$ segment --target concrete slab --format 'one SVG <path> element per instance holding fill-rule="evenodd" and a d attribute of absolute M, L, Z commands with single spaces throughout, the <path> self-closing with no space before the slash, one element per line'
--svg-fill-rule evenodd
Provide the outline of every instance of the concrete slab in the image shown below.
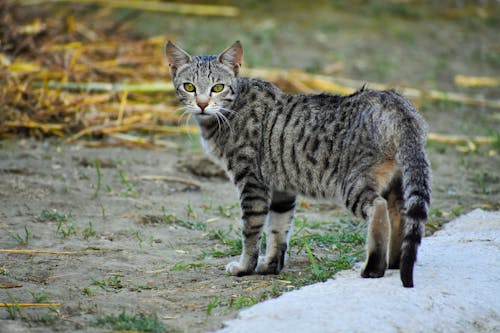
<path fill-rule="evenodd" d="M 403 288 L 397 270 L 389 270 L 382 279 L 363 279 L 359 277 L 359 267 L 339 274 L 334 279 L 287 293 L 278 298 L 267 301 L 241 311 L 237 319 L 226 322 L 224 328 L 218 333 L 293 332 L 481 332 L 500 332 L 500 212 L 488 212 L 477 209 L 447 224 L 444 229 L 423 240 L 414 274 L 415 287 L 411 289 Z"/>

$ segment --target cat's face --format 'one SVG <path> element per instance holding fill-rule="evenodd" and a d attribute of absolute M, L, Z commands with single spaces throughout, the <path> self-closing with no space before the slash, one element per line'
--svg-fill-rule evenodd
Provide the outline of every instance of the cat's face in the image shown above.
<path fill-rule="evenodd" d="M 224 111 L 230 112 L 230 106 L 236 97 L 237 89 L 237 78 L 242 58 L 243 51 L 240 43 L 236 42 L 227 49 L 217 56 L 192 56 L 169 41 L 165 48 L 173 83 L 179 100 L 183 105 L 187 111 L 193 114 L 203 116 L 218 116 Z"/>

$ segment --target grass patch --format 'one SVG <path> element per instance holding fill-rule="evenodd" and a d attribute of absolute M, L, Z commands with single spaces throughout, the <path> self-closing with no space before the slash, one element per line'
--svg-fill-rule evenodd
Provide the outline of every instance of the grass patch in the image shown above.
<path fill-rule="evenodd" d="M 323 222 L 319 221 L 309 222 L 304 218 L 295 218 L 295 225 L 297 230 L 292 237 L 290 243 L 290 251 L 296 251 L 298 254 L 304 251 L 310 264 L 304 274 L 298 274 L 286 273 L 282 275 L 284 279 L 291 282 L 294 287 L 299 287 L 310 284 L 324 281 L 336 274 L 339 271 L 351 268 L 355 262 L 360 261 L 363 257 L 365 252 L 364 247 L 366 230 L 363 223 L 347 218 L 340 218 L 333 222 Z"/>
<path fill-rule="evenodd" d="M 39 221 L 43 222 L 47 221 L 54 222 L 67 222 L 72 220 L 72 213 L 70 212 L 66 214 L 60 213 L 55 210 L 42 210 L 41 215 L 40 213 Z"/>
<path fill-rule="evenodd" d="M 187 204 L 186 207 L 186 216 L 189 218 L 195 218 L 195 220 L 198 216 L 196 212 L 192 206 L 191 204 Z"/>
<path fill-rule="evenodd" d="M 240 209 L 239 211 L 240 204 L 238 203 L 231 204 L 225 205 L 220 205 L 214 206 L 213 202 L 211 201 L 209 202 L 211 203 L 202 205 L 202 207 L 203 211 L 207 213 L 207 212 L 212 213 L 221 217 L 228 218 L 234 218 L 239 215 Z"/>
<path fill-rule="evenodd" d="M 246 296 L 238 295 L 240 296 L 231 297 L 228 304 L 228 307 L 234 309 L 238 310 L 247 307 L 254 305 L 261 301 L 258 297 L 254 296 Z"/>
<path fill-rule="evenodd" d="M 216 210 L 217 214 L 223 217 L 227 218 L 231 218 L 235 216 L 237 214 L 233 211 L 236 209 L 239 209 L 239 204 L 237 203 L 238 204 L 226 205 L 218 205 Z"/>
<path fill-rule="evenodd" d="M 206 224 L 202 222 L 194 220 L 180 219 L 173 214 L 167 213 L 165 208 L 166 207 L 162 206 L 162 222 L 169 224 L 169 223 L 173 223 L 177 225 L 188 229 L 195 230 L 206 230 Z M 191 205 L 187 205 L 186 210 L 187 216 L 190 217 L 196 218 L 197 216 L 196 212 L 193 209 Z"/>
<path fill-rule="evenodd" d="M 206 225 L 204 222 L 188 220 L 178 220 L 174 223 L 177 225 L 188 229 L 195 230 L 204 230 L 206 229 Z"/>
<path fill-rule="evenodd" d="M 492 145 L 493 149 L 498 152 L 500 151 L 500 132 L 496 132 L 492 134 L 494 139 Z"/>
<path fill-rule="evenodd" d="M 114 275 L 110 277 L 102 280 L 102 281 L 92 278 L 92 285 L 93 285 L 97 286 L 106 291 L 113 291 L 117 292 L 121 291 L 124 287 L 120 278 L 120 276 L 116 275 Z"/>
<path fill-rule="evenodd" d="M 44 293 L 32 293 L 31 291 L 31 294 L 33 298 L 35 303 L 46 303 L 49 301 L 50 297 L 48 294 Z"/>
<path fill-rule="evenodd" d="M 206 267 L 206 264 L 198 263 L 191 263 L 185 264 L 182 262 L 177 262 L 169 269 L 172 271 L 183 271 L 191 269 L 200 268 Z"/>
<path fill-rule="evenodd" d="M 217 307 L 219 306 L 220 300 L 219 296 L 216 296 L 214 299 L 209 302 L 207 306 L 206 313 L 208 316 L 211 315 L 212 311 Z"/>
<path fill-rule="evenodd" d="M 77 232 L 76 226 L 72 223 L 68 221 L 60 221 L 58 224 L 56 231 L 56 235 L 58 235 L 62 237 L 62 238 L 66 238 L 72 235 L 75 235 Z"/>
<path fill-rule="evenodd" d="M 96 236 L 97 233 L 93 227 L 93 226 L 92 222 L 89 222 L 88 228 L 87 226 L 83 231 L 82 234 L 85 239 L 87 239 L 91 237 Z"/>
<path fill-rule="evenodd" d="M 28 227 L 26 225 L 24 228 L 24 235 L 20 235 L 19 233 L 14 233 L 8 232 L 9 236 L 15 240 L 19 245 L 24 246 L 28 245 L 29 242 L 32 238 L 32 233 Z"/>
<path fill-rule="evenodd" d="M 110 315 L 96 318 L 95 326 L 112 329 L 112 330 L 127 331 L 151 332 L 158 333 L 165 332 L 166 330 L 165 326 L 162 324 L 156 316 L 149 316 L 142 314 L 128 314 L 124 311 L 118 315 Z"/>
<path fill-rule="evenodd" d="M 214 230 L 209 233 L 209 238 L 213 240 L 218 240 L 228 248 L 225 250 L 220 250 L 213 248 L 208 251 L 204 252 L 204 257 L 212 257 L 216 258 L 225 257 L 235 256 L 241 254 L 242 248 L 242 241 L 240 235 L 234 235 L 232 224 L 227 231 L 219 230 Z"/>
<path fill-rule="evenodd" d="M 445 223 L 461 215 L 466 207 L 462 206 L 458 206 L 448 210 L 444 210 L 437 208 L 432 208 L 429 210 L 428 219 L 425 225 L 426 227 L 425 231 L 425 235 L 428 236 L 438 230 L 442 228 Z"/>
<path fill-rule="evenodd" d="M 161 209 L 162 211 L 162 215 L 145 215 L 140 218 L 140 223 L 145 224 L 174 224 L 181 227 L 193 230 L 206 230 L 206 223 L 200 221 L 187 219 L 182 219 L 178 218 L 175 214 L 168 213 L 163 205 Z"/>
<path fill-rule="evenodd" d="M 136 198 L 138 197 L 138 193 L 135 187 L 128 179 L 123 171 L 119 171 L 119 176 L 122 183 L 125 186 L 125 190 L 121 193 L 124 195 L 128 197 Z"/>
<path fill-rule="evenodd" d="M 67 238 L 68 236 L 73 235 L 77 233 L 77 228 L 72 222 L 73 217 L 71 212 L 66 214 L 57 212 L 56 210 L 43 210 L 39 217 L 39 221 L 44 222 L 48 221 L 53 222 L 57 222 L 56 236 L 57 235 L 63 238 Z"/>

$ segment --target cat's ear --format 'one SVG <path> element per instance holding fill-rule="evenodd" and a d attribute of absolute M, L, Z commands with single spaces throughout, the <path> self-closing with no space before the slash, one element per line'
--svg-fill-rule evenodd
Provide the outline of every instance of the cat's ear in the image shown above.
<path fill-rule="evenodd" d="M 179 68 L 183 65 L 190 63 L 192 61 L 192 57 L 186 52 L 174 44 L 170 41 L 168 41 L 165 47 L 165 53 L 169 63 L 170 73 L 173 79 L 174 78 L 177 70 Z"/>
<path fill-rule="evenodd" d="M 235 75 L 238 75 L 242 60 L 243 56 L 243 49 L 241 43 L 237 41 L 221 53 L 218 57 L 218 61 L 230 67 L 234 70 Z"/>

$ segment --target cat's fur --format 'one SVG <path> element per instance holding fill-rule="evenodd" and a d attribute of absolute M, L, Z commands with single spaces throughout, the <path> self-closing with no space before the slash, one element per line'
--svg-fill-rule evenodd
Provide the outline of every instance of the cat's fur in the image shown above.
<path fill-rule="evenodd" d="M 256 273 L 273 274 L 279 273 L 284 266 L 297 194 L 318 198 L 334 199 L 341 202 L 357 216 L 368 220 L 367 259 L 361 273 L 363 277 L 382 277 L 387 268 L 399 268 L 404 287 L 413 287 L 413 270 L 430 202 L 430 169 L 424 148 L 426 124 L 409 100 L 394 91 L 375 91 L 363 89 L 349 96 L 322 94 L 286 94 L 270 83 L 261 80 L 239 77 L 243 51 L 238 41 L 217 56 L 192 56 L 168 41 L 166 52 L 174 85 L 180 101 L 194 117 L 201 131 L 202 141 L 208 151 L 220 161 L 239 191 L 243 225 L 243 251 L 239 261 L 228 264 L 227 271 L 238 276 Z M 265 226 L 268 234 L 266 255 L 259 259 L 260 238 Z M 222 87 L 213 88 L 216 84 L 224 84 L 222 91 L 214 92 Z"/>

